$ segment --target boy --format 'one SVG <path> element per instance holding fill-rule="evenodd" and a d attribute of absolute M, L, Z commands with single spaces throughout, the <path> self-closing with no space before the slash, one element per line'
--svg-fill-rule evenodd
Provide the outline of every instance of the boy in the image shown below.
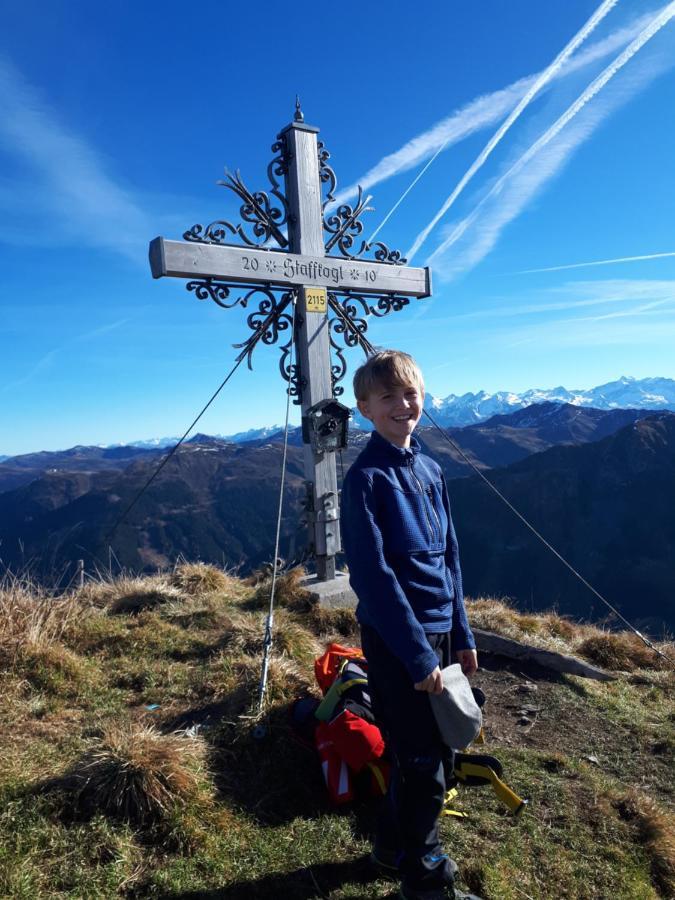
<path fill-rule="evenodd" d="M 438 900 L 449 897 L 468 897 L 453 888 L 457 865 L 445 855 L 439 843 L 438 822 L 445 794 L 444 749 L 427 695 L 442 691 L 441 669 L 450 663 L 450 648 L 468 677 L 478 669 L 475 645 L 464 607 L 458 549 L 443 474 L 435 462 L 419 452 L 419 443 L 412 435 L 422 413 L 424 397 L 423 375 L 410 355 L 387 349 L 373 355 L 354 375 L 354 390 L 359 411 L 375 425 L 369 442 L 345 476 L 342 492 L 342 533 L 352 586 L 359 600 L 356 613 L 361 626 L 362 646 L 369 665 L 369 686 L 375 714 L 385 733 L 393 761 L 391 785 L 378 824 L 372 859 L 378 866 L 402 874 L 401 897 L 411 900 Z"/>

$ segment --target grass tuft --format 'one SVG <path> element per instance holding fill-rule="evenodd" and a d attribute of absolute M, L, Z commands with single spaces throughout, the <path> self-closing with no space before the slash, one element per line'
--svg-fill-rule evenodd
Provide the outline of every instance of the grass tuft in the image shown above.
<path fill-rule="evenodd" d="M 153 727 L 128 723 L 108 728 L 98 744 L 87 751 L 63 780 L 63 784 L 73 788 L 76 809 L 86 814 L 96 811 L 122 819 L 138 826 L 144 826 L 171 821 L 177 810 L 196 797 L 203 789 L 205 766 L 205 745 L 199 737 L 188 737 L 179 733 L 163 735 Z"/>
<path fill-rule="evenodd" d="M 87 678 L 88 672 L 84 660 L 62 645 L 55 643 L 49 644 L 25 644 L 17 661 L 17 669 L 32 687 L 49 695 L 75 696 Z"/>
<path fill-rule="evenodd" d="M 298 622 L 282 609 L 275 616 L 273 636 L 273 650 L 274 654 L 294 659 L 297 663 L 311 671 L 314 660 L 324 652 L 325 647 L 304 625 Z"/>
<path fill-rule="evenodd" d="M 215 566 L 199 562 L 195 563 L 182 562 L 177 565 L 169 577 L 170 584 L 185 593 L 192 596 L 218 592 L 227 592 L 237 588 L 239 581 Z"/>
<path fill-rule="evenodd" d="M 577 652 L 596 665 L 615 671 L 632 671 L 638 668 L 663 668 L 666 661 L 659 657 L 635 635 L 629 632 L 612 633 L 594 629 L 595 632 L 580 643 L 577 648 Z"/>
<path fill-rule="evenodd" d="M 58 643 L 84 611 L 71 595 L 57 598 L 27 579 L 7 574 L 0 583 L 0 663 L 11 668 L 26 647 L 45 647 Z"/>
<path fill-rule="evenodd" d="M 596 625 L 573 622 L 552 612 L 535 614 L 523 613 L 511 607 L 506 599 L 479 598 L 467 601 L 467 615 L 472 626 L 484 629 L 527 644 L 558 652 L 579 655 L 598 666 L 615 671 L 631 671 L 644 668 L 664 669 L 673 665 L 654 652 L 630 631 L 610 632 Z M 658 642 L 654 644 L 671 659 L 675 659 L 675 645 L 671 642 Z"/>
<path fill-rule="evenodd" d="M 667 814 L 651 797 L 634 790 L 615 801 L 615 805 L 621 817 L 633 825 L 641 842 L 651 858 L 653 880 L 666 897 L 675 896 L 675 819 L 672 814 Z"/>
<path fill-rule="evenodd" d="M 300 583 L 307 573 L 303 567 L 299 566 L 277 575 L 275 590 L 275 608 L 287 608 L 300 612 L 308 611 L 312 605 L 312 599 L 310 594 Z M 272 574 L 268 573 L 255 583 L 256 589 L 250 604 L 253 608 L 267 608 L 269 604 L 272 585 Z"/>
<path fill-rule="evenodd" d="M 578 635 L 580 626 L 552 612 L 544 614 L 534 614 L 522 613 L 510 606 L 506 599 L 484 598 L 467 601 L 467 611 L 471 625 L 515 639 L 550 649 L 562 649 L 563 645 L 575 639 Z"/>
<path fill-rule="evenodd" d="M 109 613 L 119 615 L 136 615 L 144 610 L 153 609 L 163 604 L 185 600 L 185 594 L 161 576 L 143 578 L 123 576 L 118 578 L 89 583 L 76 595 L 81 601 L 85 601 L 96 607 L 107 609 Z"/>
<path fill-rule="evenodd" d="M 332 641 L 343 642 L 347 638 L 351 643 L 360 644 L 360 628 L 353 609 L 349 608 L 340 608 L 330 609 L 322 607 L 316 602 L 309 611 L 306 619 L 307 627 L 312 629 L 326 644 Z"/>

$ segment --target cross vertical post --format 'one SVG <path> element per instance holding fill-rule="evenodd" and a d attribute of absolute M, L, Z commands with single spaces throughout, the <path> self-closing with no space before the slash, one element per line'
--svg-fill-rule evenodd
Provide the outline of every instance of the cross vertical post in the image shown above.
<path fill-rule="evenodd" d="M 322 197 L 317 140 L 318 128 L 305 124 L 298 110 L 293 122 L 281 132 L 287 147 L 286 195 L 288 206 L 289 252 L 314 257 L 324 257 Z M 335 557 L 341 548 L 335 452 L 316 453 L 310 443 L 304 443 L 304 466 L 307 492 L 310 539 L 313 543 L 318 579 L 324 581 L 335 579 Z M 301 285 L 297 292 L 297 315 L 296 346 L 301 382 L 301 407 L 303 417 L 318 403 L 333 398 L 331 368 L 329 324 L 325 289 L 323 306 L 317 311 L 315 302 L 308 304 L 308 290 L 316 297 L 316 287 Z"/>
<path fill-rule="evenodd" d="M 358 346 L 367 329 L 368 317 L 380 318 L 405 307 L 411 299 L 431 296 L 431 270 L 409 267 L 400 252 L 379 241 L 371 243 L 359 238 L 364 228 L 359 216 L 371 210 L 360 186 L 355 206 L 335 202 L 336 176 L 327 161 L 330 155 L 318 138 L 319 128 L 306 124 L 297 99 L 294 120 L 281 131 L 271 149 L 275 155 L 267 167 L 269 191 L 249 191 L 238 170 L 219 182 L 242 200 L 238 225 L 224 219 L 191 226 L 179 241 L 157 237 L 150 243 L 149 258 L 153 278 L 169 277 L 187 279 L 186 288 L 200 300 L 210 299 L 222 308 L 253 308 L 246 320 L 252 334 L 246 341 L 233 345 L 241 350 L 237 361 L 249 361 L 257 344 L 275 344 L 295 320 L 295 333 L 281 348 L 280 370 L 302 412 L 309 549 L 316 563 L 318 581 L 336 583 L 335 558 L 341 547 L 335 450 L 345 445 L 347 408 L 335 400 L 345 390 L 339 383 L 348 371 L 343 349 Z M 297 350 L 295 363 L 290 363 L 293 341 Z M 295 297 L 296 316 L 288 314 Z M 283 194 L 278 179 L 282 176 L 285 182 Z"/>

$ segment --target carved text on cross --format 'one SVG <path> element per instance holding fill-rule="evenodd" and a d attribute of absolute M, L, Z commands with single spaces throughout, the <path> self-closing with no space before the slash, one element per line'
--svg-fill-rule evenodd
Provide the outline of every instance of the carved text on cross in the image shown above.
<path fill-rule="evenodd" d="M 278 286 L 324 286 L 335 291 L 351 291 L 356 289 L 360 293 L 382 294 L 386 293 L 421 298 L 431 296 L 430 269 L 394 265 L 362 260 L 344 260 L 331 256 L 315 257 L 269 250 L 256 250 L 245 247 L 194 243 L 168 240 L 158 236 L 150 244 L 150 263 L 153 277 L 206 278 L 223 280 L 230 284 L 268 284 Z"/>

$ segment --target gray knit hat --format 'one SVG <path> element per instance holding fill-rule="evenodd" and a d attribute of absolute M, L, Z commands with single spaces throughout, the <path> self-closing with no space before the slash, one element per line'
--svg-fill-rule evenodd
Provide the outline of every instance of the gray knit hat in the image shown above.
<path fill-rule="evenodd" d="M 442 670 L 443 691 L 439 694 L 430 694 L 431 705 L 444 743 L 452 749 L 460 750 L 469 746 L 479 734 L 482 726 L 482 712 L 475 699 L 469 682 L 459 664 L 452 664 Z"/>

